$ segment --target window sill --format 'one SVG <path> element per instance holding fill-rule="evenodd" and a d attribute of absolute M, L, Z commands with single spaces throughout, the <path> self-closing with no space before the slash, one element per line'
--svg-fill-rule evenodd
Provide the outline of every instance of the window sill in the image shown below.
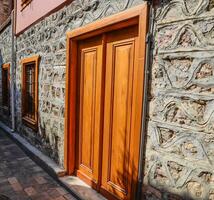
<path fill-rule="evenodd" d="M 22 116 L 23 123 L 32 129 L 36 131 L 37 131 L 37 121 L 26 116 L 24 116 L 23 118 Z"/>

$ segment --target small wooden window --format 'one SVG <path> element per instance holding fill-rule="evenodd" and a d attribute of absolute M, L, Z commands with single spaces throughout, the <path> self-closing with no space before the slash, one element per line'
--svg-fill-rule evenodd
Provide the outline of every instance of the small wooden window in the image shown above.
<path fill-rule="evenodd" d="M 27 58 L 22 60 L 22 71 L 23 69 L 22 75 L 23 79 L 22 80 L 22 118 L 24 123 L 30 127 L 34 129 L 37 129 L 38 119 L 38 72 L 39 56 L 33 56 L 35 57 Z"/>
<path fill-rule="evenodd" d="M 2 103 L 4 111 L 5 112 L 9 113 L 10 101 L 10 64 L 3 64 L 2 67 Z"/>
<path fill-rule="evenodd" d="M 29 5 L 32 0 L 21 0 L 21 10 L 22 10 L 27 6 Z"/>

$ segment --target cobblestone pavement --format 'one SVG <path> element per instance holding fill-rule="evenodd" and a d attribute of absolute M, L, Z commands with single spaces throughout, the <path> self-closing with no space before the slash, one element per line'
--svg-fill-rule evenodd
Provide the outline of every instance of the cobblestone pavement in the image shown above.
<path fill-rule="evenodd" d="M 12 200 L 75 200 L 75 198 L 71 196 L 68 192 L 58 185 L 56 181 L 54 180 L 42 169 L 23 152 L 12 140 L 11 141 L 1 129 L 0 132 L 0 200 L 5 198 L 1 197 L 1 195 L 5 195 Z"/>

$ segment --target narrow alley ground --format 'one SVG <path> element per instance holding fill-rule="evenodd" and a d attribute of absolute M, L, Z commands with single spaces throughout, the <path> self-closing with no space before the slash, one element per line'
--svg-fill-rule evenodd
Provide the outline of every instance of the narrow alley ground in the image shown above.
<path fill-rule="evenodd" d="M 3 198 L 2 194 L 7 197 L 11 200 L 75 200 L 75 198 L 70 195 L 66 190 L 59 186 L 55 180 L 51 177 L 41 168 L 24 153 L 12 140 L 7 137 L 5 132 L 0 129 L 0 200 L 5 200 L 8 198 Z"/>

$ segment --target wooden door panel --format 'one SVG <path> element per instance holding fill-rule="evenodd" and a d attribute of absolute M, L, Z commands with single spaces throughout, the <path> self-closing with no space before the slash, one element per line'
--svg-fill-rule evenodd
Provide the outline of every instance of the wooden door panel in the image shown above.
<path fill-rule="evenodd" d="M 77 166 L 78 170 L 77 174 L 85 180 L 91 185 L 95 187 L 98 181 L 99 155 L 100 129 L 100 120 L 101 98 L 101 92 L 102 70 L 102 42 L 99 37 L 88 40 L 82 41 L 79 45 L 79 59 L 80 75 L 79 82 L 80 80 L 79 113 L 79 161 Z"/>
<path fill-rule="evenodd" d="M 106 78 L 105 97 L 104 120 L 104 136 L 103 156 L 102 179 L 102 188 L 121 199 L 130 199 L 132 183 L 133 167 L 132 154 L 134 153 L 131 141 L 133 140 L 133 130 L 134 126 L 133 122 L 133 95 L 134 73 L 136 63 L 137 27 L 132 27 L 125 30 L 121 30 L 116 32 L 110 33 L 107 37 L 106 64 Z"/>
<path fill-rule="evenodd" d="M 79 72 L 78 79 L 79 91 L 78 96 L 79 108 L 78 115 L 79 121 L 78 127 L 77 170 L 77 175 L 89 184 L 94 188 L 101 191 L 108 199 L 115 199 L 128 200 L 134 198 L 135 191 L 134 187 L 136 182 L 139 153 L 140 129 L 136 129 L 136 124 L 140 124 L 141 118 L 136 118 L 137 108 L 136 101 L 140 101 L 143 95 L 138 92 L 138 80 L 142 80 L 139 68 L 139 56 L 138 51 L 139 47 L 138 28 L 136 25 L 131 27 L 111 32 L 99 37 L 83 40 L 78 43 L 78 62 Z M 104 101 L 104 110 L 102 103 Z M 103 82 L 105 86 L 103 89 Z"/>
<path fill-rule="evenodd" d="M 115 57 L 113 61 L 114 66 L 113 67 L 114 80 L 111 81 L 114 83 L 113 89 L 111 111 L 111 123 L 110 121 L 111 128 L 109 137 L 109 164 L 111 167 L 108 172 L 108 181 L 113 185 L 120 187 L 121 191 L 127 191 L 127 175 L 128 169 L 127 167 L 129 151 L 130 126 L 131 98 L 130 90 L 129 89 L 131 85 L 131 80 L 133 65 L 133 43 L 128 41 L 123 43 L 114 44 L 113 49 Z M 118 176 L 119 172 L 121 174 Z M 120 61 L 123 60 L 123 62 Z"/>
<path fill-rule="evenodd" d="M 95 49 L 91 49 L 88 51 L 84 51 L 82 57 L 83 55 L 83 67 L 85 68 L 82 75 L 83 75 L 82 84 L 82 99 L 83 97 L 82 106 L 82 122 L 81 139 L 80 137 L 81 145 L 81 154 L 80 161 L 81 165 L 91 171 L 92 171 L 93 165 L 93 146 L 94 132 L 93 128 L 94 122 L 93 116 L 94 118 L 94 104 L 95 84 L 96 76 L 95 72 L 96 68 L 96 58 L 97 50 Z"/>

